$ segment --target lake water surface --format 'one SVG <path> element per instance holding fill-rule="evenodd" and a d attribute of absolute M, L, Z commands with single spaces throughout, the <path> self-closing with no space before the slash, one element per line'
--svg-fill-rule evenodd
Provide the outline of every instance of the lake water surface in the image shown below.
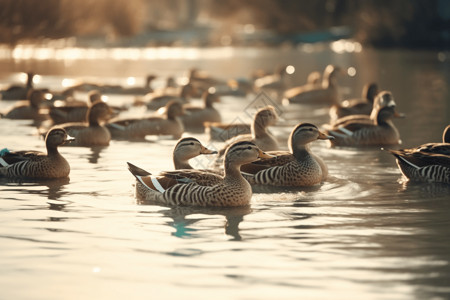
<path fill-rule="evenodd" d="M 445 185 L 408 183 L 403 180 L 392 156 L 378 148 L 328 148 L 325 141 L 316 141 L 312 148 L 328 164 L 330 177 L 323 185 L 309 189 L 254 193 L 250 207 L 229 209 L 175 208 L 138 203 L 134 196 L 134 180 L 125 163 L 129 161 L 154 173 L 173 169 L 171 155 L 175 140 L 151 139 L 145 142 L 112 141 L 108 148 L 61 147 L 60 151 L 71 164 L 70 179 L 45 182 L 14 182 L 0 179 L 0 299 L 332 299 L 450 299 L 450 187 Z M 375 80 L 382 89 L 391 90 L 400 110 L 407 118 L 395 120 L 405 147 L 440 141 L 443 128 L 450 123 L 450 56 L 449 52 L 393 50 L 355 49 L 345 42 L 341 48 L 340 44 L 276 49 L 238 48 L 182 49 L 69 49 L 14 52 L 0 51 L 0 83 L 6 85 L 20 79 L 19 72 L 33 70 L 42 76 L 37 86 L 61 89 L 63 80 L 82 79 L 124 84 L 134 75 L 138 85 L 149 72 L 160 76 L 155 85 L 163 85 L 166 75 L 182 76 L 187 69 L 195 66 L 223 79 L 249 76 L 257 68 L 272 69 L 279 64 L 292 64 L 297 70 L 292 76 L 292 84 L 302 84 L 310 71 L 323 69 L 329 63 L 356 70 L 356 76 L 339 78 L 344 96 L 359 96 L 363 84 Z M 33 149 L 46 151 L 31 122 L 0 119 L 0 146 L 14 150 Z M 327 108 L 279 105 L 284 120 L 272 129 L 284 146 L 291 129 L 298 122 L 311 122 L 320 126 L 328 121 Z M 224 120 L 231 121 L 237 117 L 250 121 L 244 110 L 255 98 L 255 94 L 244 98 L 227 96 L 219 104 Z M 127 103 L 132 97 L 108 95 L 111 103 Z M 221 143 L 209 142 L 206 134 L 184 134 L 196 136 L 207 145 L 220 147 Z M 194 166 L 208 163 L 206 157 L 192 162 Z M 12 102 L 0 101 L 0 110 L 6 109 Z M 142 114 L 142 110 L 136 109 L 131 113 Z"/>

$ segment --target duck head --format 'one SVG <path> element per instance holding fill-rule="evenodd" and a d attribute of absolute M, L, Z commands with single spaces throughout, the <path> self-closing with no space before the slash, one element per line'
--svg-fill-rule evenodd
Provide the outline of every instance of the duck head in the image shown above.
<path fill-rule="evenodd" d="M 314 124 L 308 123 L 299 123 L 292 131 L 288 140 L 289 142 L 289 148 L 291 153 L 295 153 L 297 148 L 298 149 L 304 148 L 307 144 L 319 139 L 320 140 L 327 140 L 334 139 L 334 137 L 326 135 L 317 128 Z"/>
<path fill-rule="evenodd" d="M 166 104 L 165 109 L 166 114 L 167 118 L 172 120 L 181 115 L 185 114 L 185 112 L 182 104 L 181 101 L 175 100 L 173 100 Z"/>
<path fill-rule="evenodd" d="M 394 117 L 404 117 L 404 114 L 401 114 L 396 111 L 396 103 L 391 92 L 387 91 L 380 91 L 375 98 L 372 111 L 370 117 L 376 123 L 374 124 L 379 124 L 391 119 Z"/>
<path fill-rule="evenodd" d="M 273 157 L 270 155 L 265 153 L 256 146 L 253 142 L 245 141 L 240 141 L 242 142 L 237 142 L 233 144 L 228 147 L 225 153 L 225 169 L 227 169 L 227 166 L 233 165 L 236 166 L 240 166 L 247 163 L 250 163 L 259 159 L 269 158 Z"/>

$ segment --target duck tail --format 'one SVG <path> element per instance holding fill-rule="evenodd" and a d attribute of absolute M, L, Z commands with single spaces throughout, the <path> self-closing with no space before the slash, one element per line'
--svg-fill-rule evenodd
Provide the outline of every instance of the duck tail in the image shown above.
<path fill-rule="evenodd" d="M 405 156 L 405 151 L 401 150 L 395 150 L 387 149 L 398 161 L 411 167 L 415 169 L 419 169 L 419 166 L 418 166 L 409 160 Z"/>
<path fill-rule="evenodd" d="M 134 165 L 129 162 L 127 162 L 128 166 L 128 170 L 137 178 L 139 176 L 146 176 L 153 175 L 145 170 Z"/>
<path fill-rule="evenodd" d="M 149 175 L 153 175 L 152 174 L 128 162 L 127 161 L 129 171 L 133 174 L 138 182 L 142 184 L 145 189 L 151 190 L 157 192 L 162 193 L 166 190 L 161 186 L 157 178 L 153 178 Z"/>

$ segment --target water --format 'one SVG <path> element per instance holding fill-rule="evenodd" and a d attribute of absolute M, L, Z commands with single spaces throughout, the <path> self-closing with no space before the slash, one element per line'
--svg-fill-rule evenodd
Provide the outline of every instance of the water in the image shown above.
<path fill-rule="evenodd" d="M 194 299 L 400 299 L 448 299 L 450 295 L 450 196 L 449 186 L 433 184 L 413 184 L 404 182 L 392 156 L 377 148 L 354 149 L 344 148 L 330 149 L 324 141 L 315 142 L 312 149 L 328 163 L 330 177 L 322 186 L 301 190 L 285 190 L 254 194 L 250 207 L 226 209 L 171 208 L 137 202 L 134 196 L 134 179 L 125 166 L 128 160 L 154 173 L 173 168 L 170 155 L 175 141 L 151 138 L 148 142 L 113 141 L 107 148 L 86 148 L 64 147 L 60 151 L 71 164 L 70 180 L 43 182 L 13 182 L 1 179 L 0 238 L 0 299 L 149 299 Z M 88 59 L 66 57 L 64 52 L 54 54 L 54 58 L 30 54 L 24 60 L 18 54 L 11 60 L 4 58 L 0 61 L 2 85 L 17 80 L 19 71 L 34 70 L 43 76 L 38 85 L 61 89 L 63 79 L 87 78 L 109 83 L 125 83 L 129 76 L 136 76 L 138 84 L 147 73 L 181 76 L 188 67 L 196 66 L 222 78 L 247 76 L 256 68 L 272 68 L 277 64 L 288 63 L 297 67 L 292 82 L 304 82 L 308 73 L 331 63 L 356 69 L 356 76 L 339 79 L 345 94 L 357 97 L 364 83 L 374 80 L 384 89 L 392 91 L 400 110 L 408 116 L 395 122 L 401 134 L 404 147 L 440 140 L 443 129 L 450 121 L 449 83 L 450 83 L 449 53 L 380 50 L 345 51 L 335 45 L 331 49 L 327 46 L 272 49 L 237 49 L 233 48 L 173 50 L 133 50 L 132 54 L 102 50 L 102 56 L 93 50 Z M 43 142 L 28 121 L 0 120 L 0 147 L 44 150 Z M 282 107 L 285 121 L 273 129 L 284 146 L 291 127 L 301 120 L 320 125 L 327 122 L 326 108 Z M 226 121 L 238 116 L 245 118 L 242 109 L 254 99 L 253 95 L 246 98 L 224 97 L 219 105 Z M 109 96 L 112 103 L 128 102 L 130 97 Z M 198 138 L 208 144 L 205 134 L 195 134 Z M 2 111 L 12 103 L 3 101 L 0 105 Z M 193 164 L 202 165 L 208 161 L 198 160 Z"/>

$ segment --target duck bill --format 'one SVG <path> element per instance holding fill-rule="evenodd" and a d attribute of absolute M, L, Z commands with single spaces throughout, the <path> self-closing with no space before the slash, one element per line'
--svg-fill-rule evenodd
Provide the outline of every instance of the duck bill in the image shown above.
<path fill-rule="evenodd" d="M 266 153 L 260 150 L 259 151 L 258 158 L 263 159 L 267 159 L 272 158 L 275 156 Z"/>
<path fill-rule="evenodd" d="M 65 140 L 65 142 L 71 142 L 76 140 L 75 137 L 73 137 L 69 135 L 68 134 Z"/>
<path fill-rule="evenodd" d="M 207 148 L 202 146 L 201 151 L 200 153 L 203 154 L 218 154 L 218 152 L 214 150 L 211 150 Z"/>
<path fill-rule="evenodd" d="M 319 130 L 319 134 L 318 139 L 323 140 L 331 140 L 335 138 L 332 136 L 327 135 L 324 133 L 320 131 Z"/>

